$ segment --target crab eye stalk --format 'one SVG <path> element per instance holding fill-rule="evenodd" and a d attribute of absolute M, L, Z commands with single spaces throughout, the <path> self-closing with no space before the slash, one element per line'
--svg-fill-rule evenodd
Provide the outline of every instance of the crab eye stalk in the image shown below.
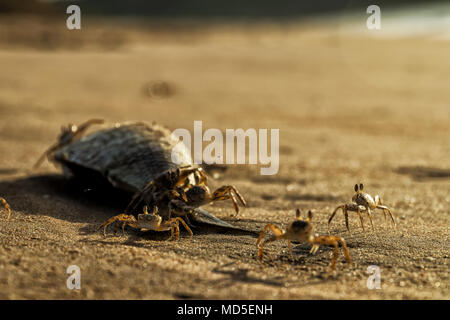
<path fill-rule="evenodd" d="M 361 182 L 359 186 L 360 191 L 364 190 L 363 189 L 363 185 Z"/>
<path fill-rule="evenodd" d="M 312 220 L 313 214 L 314 213 L 310 210 L 308 210 L 308 216 L 309 220 Z"/>
<path fill-rule="evenodd" d="M 358 186 L 356 183 L 354 187 L 355 192 L 358 192 Z"/>
<path fill-rule="evenodd" d="M 301 215 L 301 213 L 300 209 L 297 208 L 296 211 L 296 218 L 299 219 Z"/>

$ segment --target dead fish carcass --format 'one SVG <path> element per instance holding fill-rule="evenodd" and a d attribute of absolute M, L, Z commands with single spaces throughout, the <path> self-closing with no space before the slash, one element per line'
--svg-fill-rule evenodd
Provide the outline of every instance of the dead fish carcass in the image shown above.
<path fill-rule="evenodd" d="M 78 126 L 74 125 L 64 126 L 57 142 L 49 148 L 37 162 L 35 168 L 47 157 L 50 161 L 60 164 L 66 174 L 100 179 L 117 189 L 133 193 L 132 199 L 124 213 L 113 217 L 103 224 L 104 229 L 110 223 L 118 221 L 133 227 L 159 231 L 176 229 L 181 218 L 201 224 L 235 230 L 239 229 L 209 213 L 199 206 L 221 200 L 231 200 L 237 216 L 239 212 L 238 200 L 244 207 L 247 203 L 234 186 L 225 185 L 212 192 L 209 188 L 206 174 L 202 168 L 193 164 L 189 150 L 165 127 L 156 123 L 134 122 L 116 123 L 83 136 L 88 128 L 95 124 L 102 124 L 104 120 L 92 119 Z M 141 209 L 140 205 L 145 205 L 144 213 L 135 213 Z M 172 156 L 177 160 L 172 162 Z M 150 208 L 151 214 L 146 210 Z"/>

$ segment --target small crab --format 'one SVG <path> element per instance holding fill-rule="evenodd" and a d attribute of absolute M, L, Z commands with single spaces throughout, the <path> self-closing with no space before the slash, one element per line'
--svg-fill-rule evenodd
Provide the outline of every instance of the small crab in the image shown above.
<path fill-rule="evenodd" d="M 8 220 L 10 219 L 11 211 L 10 207 L 6 200 L 2 197 L 0 197 L 0 202 L 6 210 L 8 213 L 7 221 Z"/>
<path fill-rule="evenodd" d="M 169 219 L 171 214 L 171 206 L 177 205 L 181 215 L 185 206 L 188 212 L 194 207 L 199 207 L 217 201 L 231 199 L 237 216 L 239 212 L 239 208 L 236 197 L 244 207 L 247 203 L 242 196 L 234 186 L 230 185 L 222 186 L 212 193 L 207 185 L 207 178 L 203 169 L 199 167 L 189 165 L 168 170 L 159 175 L 151 181 L 141 190 L 134 194 L 131 201 L 125 211 L 134 211 L 140 203 L 143 202 L 150 206 L 165 204 L 169 209 Z M 195 181 L 195 185 L 192 185 L 190 178 L 193 174 Z M 175 205 L 173 201 L 177 202 Z"/>
<path fill-rule="evenodd" d="M 333 212 L 328 221 L 328 227 L 338 210 L 342 209 L 345 218 L 346 228 L 350 232 L 348 220 L 348 211 L 357 212 L 359 217 L 361 226 L 365 233 L 365 230 L 363 222 L 363 218 L 361 212 L 366 212 L 369 218 L 373 230 L 374 232 L 373 220 L 372 222 L 371 211 L 378 208 L 383 210 L 384 217 L 386 222 L 386 210 L 390 216 L 392 220 L 393 225 L 396 226 L 396 223 L 390 209 L 386 206 L 382 205 L 381 198 L 377 195 L 373 198 L 370 194 L 362 192 L 364 187 L 362 183 L 360 185 L 356 184 L 355 185 L 354 189 L 356 193 L 352 198 L 353 203 L 340 205 Z"/>
<path fill-rule="evenodd" d="M 182 218 L 178 217 L 172 218 L 168 220 L 163 221 L 163 218 L 157 214 L 159 208 L 155 207 L 151 213 L 148 212 L 147 206 L 144 206 L 144 212 L 137 215 L 137 220 L 135 216 L 126 214 L 120 214 L 109 219 L 99 227 L 99 229 L 103 228 L 104 234 L 106 238 L 106 230 L 107 226 L 115 222 L 122 222 L 122 232 L 124 232 L 124 227 L 128 225 L 134 228 L 147 230 L 160 231 L 166 231 L 171 230 L 171 235 L 168 240 L 172 239 L 175 233 L 175 239 L 178 240 L 179 238 L 179 223 L 181 223 L 189 233 L 192 238 L 193 234 L 188 225 L 184 222 Z"/>
<path fill-rule="evenodd" d="M 348 264 L 351 263 L 349 252 L 344 239 L 340 237 L 327 235 L 321 236 L 313 233 L 314 227 L 311 221 L 313 216 L 312 212 L 308 210 L 308 216 L 305 220 L 301 217 L 301 213 L 299 209 L 296 210 L 296 220 L 289 225 L 285 232 L 273 224 L 267 224 L 262 230 L 256 243 L 257 248 L 269 228 L 275 235 L 264 241 L 259 247 L 258 256 L 261 261 L 262 259 L 264 246 L 268 243 L 279 240 L 287 240 L 291 258 L 293 258 L 291 241 L 299 241 L 308 243 L 313 245 L 310 252 L 315 255 L 320 245 L 330 245 L 334 246 L 334 252 L 330 268 L 330 272 L 335 269 L 335 264 L 339 254 L 339 243 L 341 244 Z"/>

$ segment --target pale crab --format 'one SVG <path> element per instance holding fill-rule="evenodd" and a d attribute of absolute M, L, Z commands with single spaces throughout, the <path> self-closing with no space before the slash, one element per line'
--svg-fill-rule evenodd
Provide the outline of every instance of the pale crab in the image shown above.
<path fill-rule="evenodd" d="M 293 258 L 291 241 L 298 241 L 313 244 L 310 253 L 315 254 L 320 246 L 321 245 L 330 245 L 334 247 L 333 256 L 330 268 L 330 272 L 334 270 L 337 259 L 339 255 L 339 244 L 341 244 L 348 264 L 350 265 L 351 261 L 348 249 L 343 238 L 336 236 L 313 234 L 314 226 L 311 221 L 312 221 L 313 214 L 309 209 L 308 216 L 305 220 L 301 217 L 301 213 L 299 209 L 296 210 L 296 220 L 289 225 L 285 231 L 284 231 L 273 224 L 267 224 L 262 230 L 256 243 L 257 248 L 266 233 L 269 229 L 275 234 L 270 238 L 265 240 L 259 247 L 258 256 L 260 260 L 262 260 L 264 247 L 267 243 L 279 240 L 288 240 L 288 246 L 291 258 Z"/>
<path fill-rule="evenodd" d="M 382 209 L 386 223 L 387 223 L 386 216 L 386 212 L 389 214 L 393 224 L 396 228 L 396 223 L 392 213 L 390 209 L 386 206 L 382 205 L 381 198 L 377 195 L 374 197 L 367 193 L 363 192 L 364 187 L 362 183 L 359 184 L 361 185 L 355 184 L 354 189 L 356 193 L 352 198 L 353 203 L 340 205 L 333 212 L 328 221 L 328 229 L 331 222 L 334 217 L 339 209 L 343 211 L 345 219 L 346 228 L 350 232 L 349 224 L 348 219 L 348 211 L 357 212 L 360 222 L 362 228 L 365 233 L 363 221 L 363 217 L 361 212 L 366 212 L 371 224 L 372 230 L 375 231 L 371 215 L 371 210 L 378 209 Z"/>
<path fill-rule="evenodd" d="M 11 214 L 11 209 L 9 205 L 6 200 L 2 197 L 0 197 L 0 202 L 5 209 L 8 213 L 7 221 L 8 219 L 9 221 Z"/>
<path fill-rule="evenodd" d="M 121 214 L 116 216 L 109 219 L 99 227 L 99 229 L 103 228 L 104 235 L 106 236 L 106 230 L 107 226 L 115 222 L 122 222 L 122 232 L 124 232 L 124 227 L 127 225 L 133 228 L 136 228 L 141 230 L 164 231 L 171 230 L 171 234 L 169 240 L 171 240 L 174 236 L 177 241 L 179 238 L 179 224 L 180 222 L 189 233 L 192 238 L 193 234 L 188 225 L 184 222 L 182 218 L 178 217 L 168 219 L 163 221 L 163 218 L 158 214 L 158 208 L 154 207 L 151 213 L 148 212 L 147 206 L 144 206 L 144 211 L 142 214 L 138 214 L 136 219 L 135 216 L 127 214 Z"/>

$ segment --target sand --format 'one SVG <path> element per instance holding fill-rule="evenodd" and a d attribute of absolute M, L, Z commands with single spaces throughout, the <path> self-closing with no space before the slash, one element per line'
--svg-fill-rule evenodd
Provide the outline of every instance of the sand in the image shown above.
<path fill-rule="evenodd" d="M 449 273 L 450 129 L 449 108 L 450 42 L 436 41 L 422 36 L 394 40 L 342 32 L 338 25 L 298 24 L 217 25 L 161 28 L 91 21 L 79 33 L 72 33 L 49 22 L 14 20 L 3 20 L 4 33 L 0 43 L 0 195 L 8 201 L 12 209 L 11 219 L 7 222 L 5 210 L 0 211 L 0 299 L 168 299 L 187 298 L 210 299 L 449 299 Z M 91 118 L 102 118 L 109 122 L 133 120 L 157 121 L 172 129 L 181 128 L 192 130 L 194 120 L 202 120 L 204 128 L 280 129 L 280 167 L 277 175 L 262 177 L 256 165 L 232 165 L 211 183 L 212 187 L 231 184 L 237 187 L 249 203 L 237 220 L 231 217 L 234 207 L 227 201 L 205 206 L 207 210 L 232 224 L 258 231 L 269 222 L 284 227 L 295 218 L 295 208 L 312 209 L 317 233 L 326 234 L 328 217 L 336 206 L 350 201 L 355 183 L 363 182 L 368 193 L 379 195 L 392 210 L 398 222 L 397 230 L 385 222 L 381 211 L 373 212 L 375 233 L 365 218 L 366 234 L 360 229 L 356 213 L 350 213 L 351 234 L 346 231 L 342 212 L 331 223 L 331 233 L 346 238 L 353 264 L 347 266 L 341 252 L 334 275 L 328 273 L 333 249 L 322 246 L 315 255 L 309 254 L 310 245 L 294 243 L 294 259 L 290 258 L 286 242 L 280 241 L 266 246 L 263 263 L 257 260 L 256 237 L 195 230 L 191 240 L 184 231 L 179 241 L 165 241 L 170 234 L 144 234 L 128 229 L 124 235 L 109 233 L 105 239 L 97 227 L 124 208 L 113 196 L 100 198 L 66 179 L 59 168 L 46 161 L 36 172 L 30 169 L 45 149 L 56 140 L 62 125 L 82 122 Z M 79 265 L 81 272 L 81 290 L 69 290 L 66 285 L 70 265 Z M 372 265 L 379 266 L 381 289 L 369 289 L 367 268 Z M 162 89 L 153 85 L 163 82 Z"/>

